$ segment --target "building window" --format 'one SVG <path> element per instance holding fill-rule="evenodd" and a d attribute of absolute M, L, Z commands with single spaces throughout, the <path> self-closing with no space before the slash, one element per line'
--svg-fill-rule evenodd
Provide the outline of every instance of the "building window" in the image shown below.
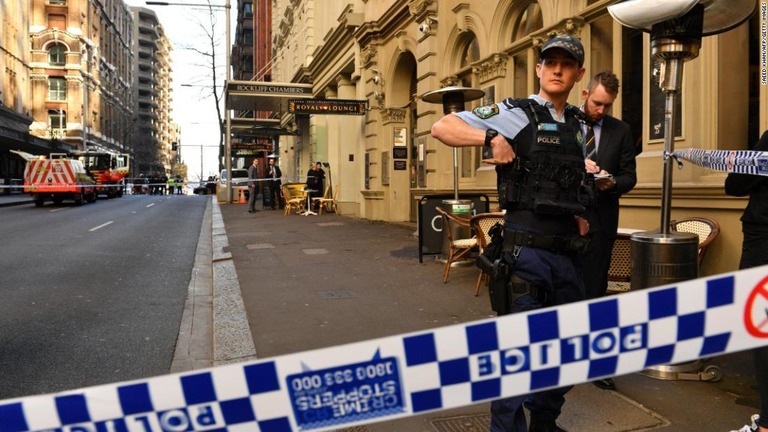
<path fill-rule="evenodd" d="M 66 64 L 66 50 L 64 46 L 59 44 L 55 44 L 49 49 L 48 53 L 49 63 L 52 65 L 62 66 Z"/>
<path fill-rule="evenodd" d="M 245 3 L 243 9 L 243 14 L 244 18 L 252 18 L 253 14 L 253 7 L 252 3 Z"/>
<path fill-rule="evenodd" d="M 533 2 L 526 6 L 517 23 L 516 22 L 515 30 L 513 34 L 512 43 L 527 36 L 533 32 L 543 27 L 543 20 L 540 7 L 537 2 Z"/>
<path fill-rule="evenodd" d="M 478 61 L 480 56 L 479 44 L 474 34 L 470 33 L 466 41 L 462 52 L 461 59 L 460 69 L 457 75 L 461 81 L 461 85 L 467 87 L 473 87 L 472 77 L 472 64 Z M 482 149 L 475 147 L 462 147 L 459 154 L 460 176 L 463 178 L 473 178 L 475 175 L 475 171 L 479 168 L 481 163 Z"/>
<path fill-rule="evenodd" d="M 66 135 L 67 122 L 66 117 L 66 112 L 62 110 L 48 110 L 48 121 L 49 125 L 50 137 L 56 139 L 63 139 Z"/>
<path fill-rule="evenodd" d="M 66 83 L 65 78 L 57 77 L 50 77 L 48 81 L 48 99 L 54 101 L 65 101 L 67 96 Z"/>
<path fill-rule="evenodd" d="M 252 46 L 253 44 L 253 33 L 249 31 L 246 31 L 243 35 L 243 40 L 245 45 Z"/>
<path fill-rule="evenodd" d="M 48 0 L 47 3 L 49 5 L 64 6 L 67 4 L 67 0 Z"/>

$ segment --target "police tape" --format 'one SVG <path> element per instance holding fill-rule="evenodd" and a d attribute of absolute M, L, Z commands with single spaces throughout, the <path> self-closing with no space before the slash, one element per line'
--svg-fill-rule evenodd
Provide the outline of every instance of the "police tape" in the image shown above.
<path fill-rule="evenodd" d="M 675 151 L 671 154 L 672 158 L 686 160 L 699 166 L 715 170 L 737 173 L 768 176 L 768 152 L 741 150 L 707 150 L 687 148 Z"/>
<path fill-rule="evenodd" d="M 768 345 L 768 266 L 756 268 L 545 309 L 248 362 L 52 394 L 0 401 L 0 431 L 142 431 L 321 431 L 405 417 L 493 400 L 642 370 L 655 365 L 679 363 Z"/>

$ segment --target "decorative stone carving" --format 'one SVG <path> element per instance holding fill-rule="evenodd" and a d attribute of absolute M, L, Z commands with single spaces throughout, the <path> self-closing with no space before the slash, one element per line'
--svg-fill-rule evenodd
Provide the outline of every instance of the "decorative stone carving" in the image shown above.
<path fill-rule="evenodd" d="M 559 34 L 569 34 L 577 37 L 585 23 L 582 19 L 574 18 L 562 20 L 559 25 L 552 28 L 546 32 L 532 36 L 532 44 L 534 48 L 539 48 L 549 39 Z"/>
<path fill-rule="evenodd" d="M 403 123 L 405 120 L 406 113 L 405 109 L 397 108 L 387 108 L 380 111 L 383 124 L 394 123 Z"/>
<path fill-rule="evenodd" d="M 362 65 L 367 65 L 374 61 L 377 55 L 377 49 L 375 45 L 367 45 L 360 53 Z"/>
<path fill-rule="evenodd" d="M 459 85 L 459 80 L 457 76 L 453 75 L 452 75 L 445 78 L 440 81 L 442 87 L 456 86 Z"/>
<path fill-rule="evenodd" d="M 436 0 L 411 0 L 408 5 L 411 16 L 417 16 L 427 11 L 428 7 Z"/>
<path fill-rule="evenodd" d="M 489 59 L 483 62 L 477 66 L 473 67 L 473 72 L 478 78 L 481 83 L 497 78 L 506 76 L 508 56 L 506 54 L 496 53 Z"/>

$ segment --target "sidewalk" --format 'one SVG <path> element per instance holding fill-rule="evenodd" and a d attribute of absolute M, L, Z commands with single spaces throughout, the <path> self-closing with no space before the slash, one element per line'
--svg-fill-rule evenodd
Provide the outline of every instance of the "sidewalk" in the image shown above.
<path fill-rule="evenodd" d="M 453 267 L 447 284 L 441 283 L 442 266 L 429 257 L 419 265 L 415 225 L 379 223 L 331 214 L 305 217 L 296 215 L 284 216 L 282 211 L 263 210 L 249 215 L 244 204 L 221 204 L 220 209 L 228 241 L 225 251 L 231 253 L 257 357 L 263 358 L 492 317 L 486 289 L 475 299 L 473 292 L 478 273 L 475 267 Z M 721 368 L 725 376 L 721 382 L 665 381 L 634 374 L 615 378 L 618 391 L 604 391 L 590 384 L 577 385 L 569 394 L 559 423 L 570 432 L 648 431 L 727 431 L 740 428 L 756 411 L 757 395 L 752 383 L 751 355 L 739 353 L 710 360 Z M 489 403 L 368 425 L 353 431 L 487 431 Z"/>
<path fill-rule="evenodd" d="M 32 204 L 33 201 L 30 195 L 26 193 L 12 193 L 10 194 L 0 193 L 0 207 L 19 205 L 28 204 Z"/>

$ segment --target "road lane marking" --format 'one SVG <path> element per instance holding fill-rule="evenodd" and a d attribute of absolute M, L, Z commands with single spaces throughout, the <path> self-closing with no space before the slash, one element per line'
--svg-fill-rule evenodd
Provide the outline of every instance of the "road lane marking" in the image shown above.
<path fill-rule="evenodd" d="M 105 223 L 90 229 L 89 232 L 92 232 L 102 228 L 109 225 L 113 223 L 115 221 L 110 221 Z"/>

